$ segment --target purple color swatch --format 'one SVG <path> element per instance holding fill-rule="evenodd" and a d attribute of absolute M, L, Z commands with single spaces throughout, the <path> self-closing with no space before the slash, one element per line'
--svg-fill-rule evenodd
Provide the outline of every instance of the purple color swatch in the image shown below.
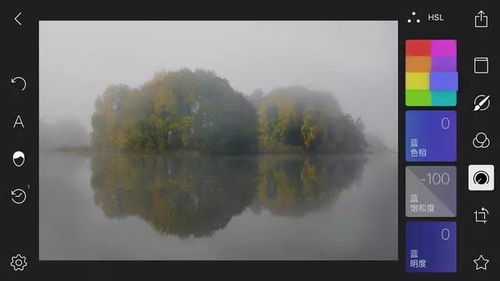
<path fill-rule="evenodd" d="M 456 57 L 448 56 L 436 56 L 431 58 L 431 71 L 434 72 L 455 72 L 456 70 Z"/>

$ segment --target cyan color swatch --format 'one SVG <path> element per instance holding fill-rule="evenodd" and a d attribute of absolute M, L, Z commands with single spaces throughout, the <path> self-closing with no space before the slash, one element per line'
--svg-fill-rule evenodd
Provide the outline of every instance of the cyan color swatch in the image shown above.
<path fill-rule="evenodd" d="M 431 101 L 432 105 L 437 106 L 456 106 L 457 102 L 456 98 L 457 100 L 456 92 L 452 91 L 432 91 L 431 94 Z"/>

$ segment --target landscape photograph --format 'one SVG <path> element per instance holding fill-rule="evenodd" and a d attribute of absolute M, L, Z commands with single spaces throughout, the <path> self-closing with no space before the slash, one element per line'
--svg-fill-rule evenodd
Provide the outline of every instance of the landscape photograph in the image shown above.
<path fill-rule="evenodd" d="M 39 139 L 39 259 L 44 260 L 398 260 L 398 168 L 397 138 L 398 80 L 397 22 L 387 21 L 39 21 L 40 120 Z"/>

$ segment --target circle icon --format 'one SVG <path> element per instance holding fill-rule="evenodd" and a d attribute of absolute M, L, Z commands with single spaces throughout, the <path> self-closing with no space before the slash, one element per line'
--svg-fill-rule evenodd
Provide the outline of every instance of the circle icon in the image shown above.
<path fill-rule="evenodd" d="M 22 254 L 18 254 L 16 255 L 11 257 L 11 260 L 10 265 L 13 269 L 15 271 L 23 271 L 24 269 L 27 265 L 26 257 L 21 255 Z"/>
<path fill-rule="evenodd" d="M 487 110 L 490 106 L 490 95 L 485 95 L 479 94 L 481 95 L 477 95 L 474 100 L 474 106 L 473 110 L 474 112 L 479 111 L 483 111 Z"/>
<path fill-rule="evenodd" d="M 15 151 L 13 155 L 13 162 L 16 167 L 20 167 L 24 165 L 25 161 L 25 154 L 21 151 Z"/>
<path fill-rule="evenodd" d="M 489 147 L 490 145 L 490 140 L 484 132 L 478 132 L 475 136 L 472 142 L 473 146 L 478 149 L 485 149 Z"/>

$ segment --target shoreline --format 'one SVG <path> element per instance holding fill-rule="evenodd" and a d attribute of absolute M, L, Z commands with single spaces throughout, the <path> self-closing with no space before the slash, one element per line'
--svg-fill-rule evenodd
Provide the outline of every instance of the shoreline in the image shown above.
<path fill-rule="evenodd" d="M 211 156 L 254 156 L 277 155 L 293 155 L 316 156 L 321 156 L 330 155 L 334 156 L 351 155 L 365 155 L 388 154 L 397 154 L 397 152 L 389 149 L 385 150 L 371 151 L 370 150 L 354 152 L 338 152 L 308 151 L 295 149 L 275 150 L 271 150 L 267 149 L 254 152 L 247 152 L 226 154 L 222 153 L 212 153 L 203 151 L 195 150 L 149 151 L 125 151 L 109 150 L 97 148 L 93 148 L 92 146 L 63 146 L 65 147 L 49 148 L 41 148 L 39 152 L 54 152 L 83 155 L 108 154 L 137 155 L 188 155 Z"/>

